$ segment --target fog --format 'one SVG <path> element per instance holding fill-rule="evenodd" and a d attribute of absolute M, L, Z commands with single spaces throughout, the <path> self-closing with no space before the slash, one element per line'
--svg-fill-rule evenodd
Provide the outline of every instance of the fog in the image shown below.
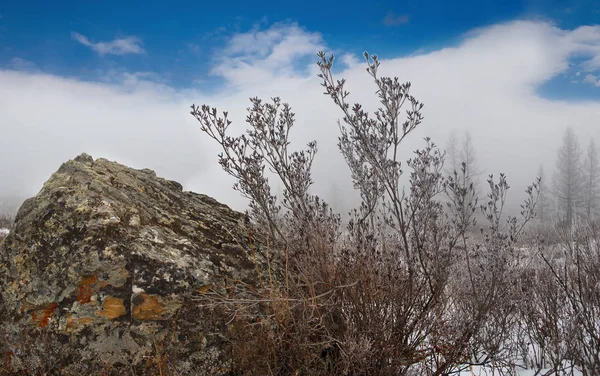
<path fill-rule="evenodd" d="M 305 30 L 296 24 L 277 24 L 269 29 L 236 35 L 223 48 L 224 60 L 216 63 L 211 73 L 225 80 L 223 87 L 205 90 L 201 87 L 182 90 L 152 81 L 153 75 L 141 72 L 120 75 L 117 83 L 97 83 L 50 75 L 34 70 L 0 70 L 0 196 L 28 197 L 36 194 L 51 174 L 65 161 L 85 152 L 96 158 L 103 157 L 137 168 L 151 168 L 159 175 L 182 183 L 185 189 L 207 194 L 237 209 L 243 209 L 246 203 L 231 187 L 233 182 L 220 168 L 217 161 L 218 147 L 199 130 L 199 125 L 189 113 L 190 104 L 206 104 L 229 111 L 235 133 L 242 133 L 250 96 L 258 96 L 266 99 L 277 95 L 292 106 L 297 119 L 291 145 L 298 149 L 314 138 L 319 148 L 314 167 L 314 192 L 335 201 L 344 211 L 355 197 L 344 162 L 336 147 L 340 111 L 323 92 L 317 72 L 315 53 L 321 49 L 337 53 L 336 78 L 346 78 L 351 102 L 359 102 L 372 112 L 377 106 L 376 89 L 359 56 L 368 46 L 356 46 L 357 51 L 338 51 L 314 30 Z M 401 57 L 382 55 L 381 74 L 412 82 L 412 94 L 424 103 L 424 122 L 402 145 L 403 159 L 411 158 L 413 150 L 424 145 L 423 137 L 428 136 L 443 147 L 452 129 L 461 132 L 468 129 L 472 134 L 480 168 L 487 174 L 507 173 L 513 205 L 524 197 L 523 191 L 535 178 L 539 165 L 543 163 L 547 176 L 552 174 L 556 154 L 565 128 L 571 125 L 585 146 L 590 137 L 600 140 L 600 101 L 564 101 L 544 99 L 535 90 L 545 82 L 560 74 L 574 74 L 572 64 L 577 58 L 580 85 L 594 84 L 588 73 L 600 68 L 600 27 L 583 27 L 573 30 L 562 30 L 545 22 L 512 22 L 471 31 L 459 43 L 440 50 Z M 297 61 L 313 62 L 299 69 Z"/>

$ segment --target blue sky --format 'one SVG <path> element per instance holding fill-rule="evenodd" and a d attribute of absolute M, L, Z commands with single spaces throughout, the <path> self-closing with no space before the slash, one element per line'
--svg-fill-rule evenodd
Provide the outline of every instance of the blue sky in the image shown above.
<path fill-rule="evenodd" d="M 277 22 L 294 22 L 304 29 L 320 33 L 330 48 L 357 56 L 365 49 L 389 58 L 429 51 L 458 43 L 463 34 L 473 29 L 517 19 L 546 20 L 562 28 L 568 29 L 600 21 L 600 0 L 553 1 L 549 0 L 457 1 L 414 0 L 398 1 L 348 1 L 342 2 L 309 0 L 300 2 L 262 1 L 258 2 L 236 1 L 206 1 L 202 2 L 170 1 L 132 2 L 108 0 L 104 1 L 49 1 L 5 2 L 0 7 L 0 68 L 37 69 L 47 73 L 93 80 L 106 80 L 110 72 L 152 72 L 155 79 L 174 87 L 190 87 L 201 81 L 214 85 L 220 81 L 209 74 L 221 47 L 232 35 L 256 28 L 267 28 Z M 561 75 L 539 87 L 539 91 L 548 97 L 583 98 L 596 98 L 599 91 L 592 86 L 571 85 L 572 77 Z M 123 39 L 135 44 L 144 53 L 100 54 L 76 40 L 73 33 L 85 37 L 90 43 L 107 42 Z"/>
<path fill-rule="evenodd" d="M 0 2 L 0 162 L 0 177 L 0 197 L 5 194 L 33 195 L 61 163 L 83 152 L 118 161 L 134 167 L 154 169 L 158 175 L 181 182 L 185 188 L 210 195 L 241 210 L 243 203 L 217 162 L 218 149 L 203 136 L 196 121 L 189 114 L 190 104 L 207 104 L 228 111 L 238 132 L 243 130 L 249 98 L 279 96 L 298 114 L 294 141 L 298 146 L 316 139 L 320 147 L 314 164 L 315 192 L 326 197 L 334 183 L 344 191 L 337 198 L 354 195 L 345 164 L 336 148 L 340 113 L 325 95 L 316 76 L 315 53 L 322 48 L 337 55 L 334 73 L 346 79 L 351 98 L 372 111 L 378 104 L 372 80 L 367 76 L 361 54 L 365 49 L 382 57 L 382 74 L 413 82 L 411 92 L 424 103 L 424 122 L 406 142 L 403 149 L 407 160 L 426 135 L 442 146 L 452 131 L 470 130 L 484 175 L 504 172 L 517 193 L 532 182 L 541 164 L 550 175 L 565 126 L 572 126 L 584 146 L 591 138 L 600 139 L 600 0 L 458 1 L 407 0 L 400 2 L 255 2 L 147 2 L 137 5 L 124 1 L 58 1 Z"/>

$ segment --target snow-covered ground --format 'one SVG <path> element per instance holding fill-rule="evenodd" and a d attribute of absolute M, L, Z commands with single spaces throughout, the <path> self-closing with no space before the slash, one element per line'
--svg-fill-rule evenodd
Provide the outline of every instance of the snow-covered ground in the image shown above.
<path fill-rule="evenodd" d="M 557 375 L 553 373 L 548 373 L 549 369 L 540 370 L 530 369 L 526 369 L 518 368 L 514 370 L 514 373 L 507 370 L 503 370 L 503 372 L 499 372 L 499 370 L 493 370 L 490 368 L 481 367 L 477 366 L 478 367 L 473 367 L 472 371 L 465 371 L 460 373 L 461 376 L 491 376 L 508 375 L 523 376 L 548 375 Z M 583 374 L 577 370 L 573 370 L 572 376 L 579 376 Z"/>
<path fill-rule="evenodd" d="M 0 238 L 7 236 L 9 233 L 9 229 L 5 228 L 0 228 Z"/>

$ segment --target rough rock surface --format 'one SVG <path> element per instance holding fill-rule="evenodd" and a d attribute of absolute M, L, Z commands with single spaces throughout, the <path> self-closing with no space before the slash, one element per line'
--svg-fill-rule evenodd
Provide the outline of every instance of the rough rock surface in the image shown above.
<path fill-rule="evenodd" d="M 246 241 L 245 216 L 205 195 L 182 191 L 182 185 L 158 177 L 151 170 L 136 170 L 116 163 L 83 154 L 65 163 L 47 181 L 37 196 L 24 202 L 17 215 L 13 227 L 0 248 L 0 367 L 56 374 L 82 374 L 103 363 L 111 370 L 138 368 L 155 361 L 169 349 L 176 349 L 179 374 L 216 374 L 228 372 L 228 362 L 223 350 L 226 346 L 219 335 L 225 327 L 224 319 L 197 305 L 197 296 L 226 279 L 255 283 L 256 266 Z"/>

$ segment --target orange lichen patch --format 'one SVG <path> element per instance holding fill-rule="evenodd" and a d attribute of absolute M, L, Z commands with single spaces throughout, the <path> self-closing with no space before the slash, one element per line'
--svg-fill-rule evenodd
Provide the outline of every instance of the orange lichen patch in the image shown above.
<path fill-rule="evenodd" d="M 69 329 L 76 329 L 78 326 L 78 320 L 74 318 L 73 317 L 71 314 L 67 314 L 66 317 L 66 328 Z"/>
<path fill-rule="evenodd" d="M 202 286 L 196 290 L 200 295 L 203 295 L 209 292 L 213 287 L 213 285 L 204 285 L 206 286 Z"/>
<path fill-rule="evenodd" d="M 158 297 L 153 295 L 143 294 L 143 293 L 135 298 L 136 300 L 141 298 L 143 300 L 138 304 L 134 305 L 132 314 L 134 319 L 141 320 L 161 320 L 165 311 L 165 306 L 159 302 Z"/>
<path fill-rule="evenodd" d="M 55 315 L 58 305 L 56 302 L 49 304 L 46 308 L 34 311 L 31 314 L 33 321 L 37 323 L 37 326 L 41 328 L 46 327 L 49 323 L 51 318 Z"/>
<path fill-rule="evenodd" d="M 91 276 L 83 277 L 78 287 L 77 299 L 80 303 L 84 304 L 89 303 L 94 292 L 93 289 L 94 286 L 98 280 L 98 276 L 99 275 L 95 274 Z"/>
<path fill-rule="evenodd" d="M 104 299 L 102 307 L 104 309 L 96 312 L 97 315 L 102 316 L 108 319 L 114 319 L 120 317 L 126 313 L 126 309 L 123 303 L 123 299 L 117 298 L 110 296 L 108 296 Z"/>
<path fill-rule="evenodd" d="M 92 317 L 88 317 L 86 316 L 78 319 L 77 321 L 79 325 L 85 325 L 93 323 L 95 321 Z"/>
<path fill-rule="evenodd" d="M 72 316 L 74 315 L 71 314 L 67 314 L 66 317 L 66 328 L 69 330 L 76 330 L 82 325 L 87 325 L 92 323 L 96 321 L 94 318 L 86 316 L 78 318 Z"/>

